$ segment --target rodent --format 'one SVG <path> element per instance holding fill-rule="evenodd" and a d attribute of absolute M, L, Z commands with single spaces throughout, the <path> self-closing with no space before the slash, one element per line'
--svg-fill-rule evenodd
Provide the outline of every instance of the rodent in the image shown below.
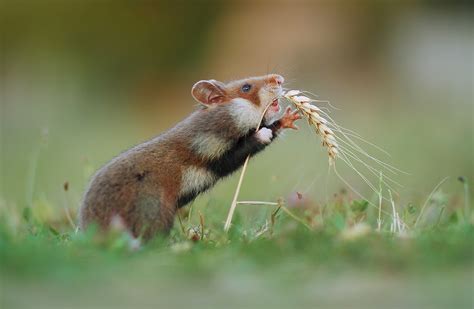
<path fill-rule="evenodd" d="M 209 189 L 220 179 L 230 174 L 242 166 L 248 155 L 252 156 L 261 151 L 273 141 L 284 128 L 296 128 L 293 122 L 301 117 L 289 108 L 280 117 L 280 107 L 278 99 L 282 94 L 284 78 L 276 73 L 224 83 L 214 80 L 201 80 L 193 85 L 191 95 L 201 104 L 194 112 L 174 127 L 154 138 L 130 149 L 117 156 L 97 171 L 92 178 L 84 196 L 79 212 L 79 225 L 82 230 L 92 223 L 97 224 L 102 230 L 106 230 L 114 217 L 119 216 L 133 236 L 148 240 L 158 233 L 167 234 L 172 227 L 177 209 L 191 202 L 199 194 Z M 257 131 L 256 128 L 265 109 L 270 104 Z"/>

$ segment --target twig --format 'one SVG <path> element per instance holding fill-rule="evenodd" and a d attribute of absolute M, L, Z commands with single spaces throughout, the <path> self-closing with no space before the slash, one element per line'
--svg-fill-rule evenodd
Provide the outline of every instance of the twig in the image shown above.
<path fill-rule="evenodd" d="M 237 204 L 254 205 L 267 205 L 278 206 L 279 204 L 278 202 L 274 202 L 256 201 L 238 201 Z"/>

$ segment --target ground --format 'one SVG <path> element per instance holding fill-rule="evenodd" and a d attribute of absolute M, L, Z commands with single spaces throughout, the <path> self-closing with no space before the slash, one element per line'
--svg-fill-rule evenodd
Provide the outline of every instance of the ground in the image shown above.
<path fill-rule="evenodd" d="M 26 207 L 22 213 L 3 214 L 0 237 L 2 308 L 215 308 L 381 308 L 472 308 L 473 225 L 467 221 L 461 209 L 451 208 L 445 219 L 432 221 L 424 217 L 415 228 L 414 224 L 421 209 L 412 205 L 402 218 L 407 225 L 403 232 L 390 232 L 390 215 L 384 215 L 381 231 L 377 230 L 377 210 L 364 201 L 353 200 L 342 192 L 337 198 L 323 206 L 293 206 L 285 204 L 259 209 L 257 218 L 248 222 L 238 213 L 229 232 L 222 231 L 226 211 L 214 212 L 211 205 L 204 209 L 181 212 L 170 237 L 160 237 L 138 248 L 119 227 L 107 235 L 99 234 L 93 228 L 85 233 L 75 231 L 66 218 L 40 222 Z"/>

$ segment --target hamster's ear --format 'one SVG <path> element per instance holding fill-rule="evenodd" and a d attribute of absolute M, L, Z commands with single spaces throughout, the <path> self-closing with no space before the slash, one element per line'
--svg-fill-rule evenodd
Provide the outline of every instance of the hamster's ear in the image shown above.
<path fill-rule="evenodd" d="M 192 88 L 191 93 L 194 99 L 200 103 L 209 106 L 215 104 L 223 103 L 225 101 L 225 97 L 224 84 L 215 80 L 201 80 L 194 84 Z"/>

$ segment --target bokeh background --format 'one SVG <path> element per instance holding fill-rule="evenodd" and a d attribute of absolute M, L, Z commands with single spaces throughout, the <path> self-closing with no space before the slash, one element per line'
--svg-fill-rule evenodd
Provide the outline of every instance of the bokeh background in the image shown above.
<path fill-rule="evenodd" d="M 474 18 L 472 1 L 387 0 L 287 1 L 280 0 L 242 1 L 102 1 L 0 0 L 0 225 L 0 307 L 19 308 L 164 308 L 203 307 L 234 308 L 245 306 L 279 308 L 324 306 L 329 307 L 472 308 L 472 229 L 459 214 L 466 200 L 459 175 L 473 183 L 473 124 Z M 250 162 L 239 199 L 272 201 L 301 192 L 309 199 L 329 206 L 324 229 L 308 232 L 284 215 L 276 237 L 249 240 L 274 211 L 271 207 L 239 206 L 228 241 L 221 229 L 238 179 L 233 175 L 196 200 L 188 225 L 198 226 L 201 212 L 212 237 L 192 245 L 180 234 L 178 223 L 169 243 L 147 247 L 135 254 L 120 251 L 127 243 L 102 244 L 92 234 L 74 233 L 64 216 L 67 208 L 75 217 L 84 189 L 95 170 L 120 152 L 161 133 L 191 113 L 197 107 L 189 92 L 195 81 L 212 78 L 224 81 L 268 73 L 284 74 L 288 88 L 309 90 L 337 107 L 332 118 L 388 151 L 391 158 L 365 145 L 374 155 L 410 173 L 393 177 L 404 185 L 394 196 L 396 206 L 406 214 L 412 204 L 419 208 L 440 181 L 449 175 L 426 209 L 428 224 L 401 238 L 387 232 L 372 233 L 356 242 L 341 241 L 339 232 L 354 231 L 340 214 L 342 204 L 331 202 L 333 194 L 347 187 L 328 170 L 326 154 L 315 134 L 301 121 L 299 132 L 288 132 L 277 142 Z M 368 199 L 376 197 L 355 173 L 338 163 L 339 173 Z M 443 228 L 436 230 L 442 216 Z M 463 186 L 474 193 L 472 184 Z"/>
<path fill-rule="evenodd" d="M 14 208 L 37 204 L 50 205 L 52 213 L 66 203 L 75 210 L 79 205 L 82 193 L 92 173 L 118 153 L 164 131 L 193 111 L 196 105 L 190 95 L 191 87 L 196 80 L 212 78 L 224 81 L 272 72 L 285 75 L 288 88 L 310 90 L 339 108 L 332 113 L 337 121 L 385 149 L 392 155 L 390 159 L 379 153 L 379 157 L 410 173 L 395 178 L 404 185 L 396 198 L 406 203 L 424 198 L 443 177 L 452 176 L 442 188 L 454 195 L 463 191 L 455 179 L 461 175 L 473 180 L 473 6 L 468 2 L 444 1 L 8 1 L 2 0 L 0 10 L 1 30 L 0 118 L 1 124 L 0 197 Z M 242 199 L 272 200 L 295 191 L 306 192 L 319 202 L 345 186 L 327 169 L 327 157 L 313 133 L 301 122 L 299 132 L 289 132 L 276 144 L 252 161 L 241 194 Z M 208 206 L 226 208 L 237 180 L 235 174 L 198 200 L 198 204 L 207 205 L 212 199 L 224 202 Z M 356 175 L 341 167 L 341 172 L 351 184 L 370 197 L 370 191 Z M 69 185 L 69 194 L 65 199 L 63 186 L 66 181 Z"/>

